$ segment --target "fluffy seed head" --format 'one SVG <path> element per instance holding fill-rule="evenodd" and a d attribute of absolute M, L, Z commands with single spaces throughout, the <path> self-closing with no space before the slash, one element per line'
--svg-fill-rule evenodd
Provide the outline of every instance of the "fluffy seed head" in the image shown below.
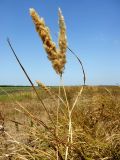
<path fill-rule="evenodd" d="M 50 90 L 50 88 L 49 88 L 43 84 L 43 83 L 38 80 L 36 80 L 36 82 L 38 85 L 39 86 L 45 90 L 50 96 L 53 96 Z"/>
<path fill-rule="evenodd" d="M 41 38 L 42 42 L 43 42 L 43 46 L 45 49 L 48 56 L 48 58 L 51 62 L 53 67 L 55 70 L 57 74 L 61 75 L 63 72 L 66 61 L 66 54 L 65 56 L 66 52 L 67 45 L 66 34 L 66 29 L 65 25 L 64 18 L 62 15 L 62 13 L 60 9 L 59 10 L 59 26 L 60 30 L 59 37 L 59 47 L 57 50 L 55 43 L 53 42 L 51 37 L 49 28 L 46 26 L 43 18 L 40 18 L 36 11 L 32 8 L 30 10 L 30 14 L 32 18 L 36 28 L 36 30 Z"/>
<path fill-rule="evenodd" d="M 61 54 L 65 54 L 66 53 L 67 45 L 66 31 L 66 28 L 64 18 L 62 14 L 62 10 L 61 12 L 60 7 L 58 11 L 59 19 L 59 30 L 60 28 L 59 37 L 59 41 L 58 39 L 59 43 L 59 47 Z"/>

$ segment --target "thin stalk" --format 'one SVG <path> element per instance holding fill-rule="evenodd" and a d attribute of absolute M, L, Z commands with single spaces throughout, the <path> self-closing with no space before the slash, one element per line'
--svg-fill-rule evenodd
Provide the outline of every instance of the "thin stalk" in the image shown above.
<path fill-rule="evenodd" d="M 61 83 L 63 90 L 65 98 L 66 104 L 68 111 L 68 113 L 70 109 L 68 100 L 66 91 L 63 81 L 63 76 L 61 76 Z"/>
<path fill-rule="evenodd" d="M 57 112 L 57 117 L 56 130 L 56 135 L 58 138 L 58 133 L 59 119 L 59 111 L 60 103 L 60 99 L 58 99 Z M 60 78 L 60 82 L 58 91 L 58 95 L 60 98 L 61 88 L 61 76 Z M 59 147 L 57 145 L 56 154 L 57 160 L 59 160 L 58 151 L 59 151 Z"/>
<path fill-rule="evenodd" d="M 12 51 L 17 61 L 24 73 L 31 85 L 33 89 L 36 94 L 38 99 L 41 103 L 44 109 L 48 115 L 49 118 L 54 126 L 55 128 L 55 125 L 51 117 L 47 108 L 42 100 L 39 95 L 33 83 L 27 73 L 25 69 L 18 58 L 13 48 L 9 39 L 8 37 L 7 40 L 8 44 Z"/>
<path fill-rule="evenodd" d="M 69 151 L 69 143 L 71 145 L 73 143 L 72 132 L 72 124 L 71 113 L 69 109 L 68 116 L 69 114 L 69 118 L 68 127 L 69 127 L 68 132 L 68 136 L 66 149 L 65 156 L 65 160 L 67 160 Z"/>
<path fill-rule="evenodd" d="M 49 127 L 41 120 L 36 117 L 31 113 L 22 105 L 17 101 L 15 100 L 14 99 L 13 95 L 12 95 L 8 93 L 0 87 L 0 88 L 9 98 L 13 98 L 12 99 L 24 112 L 25 113 L 33 119 L 38 122 L 44 127 L 47 129 L 49 129 Z"/>
<path fill-rule="evenodd" d="M 79 92 L 74 102 L 70 112 L 71 112 L 72 115 L 72 112 L 77 102 L 79 97 L 82 93 L 83 89 L 83 85 Z"/>
<path fill-rule="evenodd" d="M 86 83 L 86 76 L 85 72 L 82 61 L 80 59 L 72 49 L 70 49 L 67 45 L 68 50 L 76 57 L 80 64 L 82 69 L 83 75 L 83 80 L 85 86 Z"/>
<path fill-rule="evenodd" d="M 65 154 L 65 160 L 69 159 L 68 158 L 69 148 L 69 143 L 73 144 L 72 143 L 72 139 L 71 135 L 72 131 L 72 123 L 70 111 L 70 108 L 68 100 L 67 95 L 63 81 L 63 79 L 61 75 L 61 80 L 63 89 L 66 102 L 68 111 L 68 128 L 69 126 L 68 132 L 68 136 L 66 149 Z"/>
<path fill-rule="evenodd" d="M 77 102 L 79 97 L 81 94 L 83 90 L 83 85 L 79 92 L 75 100 L 75 102 L 74 102 L 72 107 L 70 111 L 70 109 L 68 110 L 69 118 L 68 127 L 69 125 L 68 134 L 68 141 L 67 139 L 68 145 L 66 146 L 65 159 L 66 160 L 68 159 L 69 149 L 69 143 L 72 144 L 73 142 L 73 138 L 72 125 L 72 113 L 75 106 Z"/>
<path fill-rule="evenodd" d="M 69 145 L 69 142 L 71 142 L 72 145 L 72 137 L 71 137 L 71 133 L 72 133 L 72 120 L 71 120 L 71 115 L 70 115 L 70 106 L 69 106 L 69 102 L 68 102 L 67 93 L 66 93 L 65 86 L 64 86 L 63 79 L 62 79 L 62 87 L 63 87 L 63 91 L 64 91 L 65 99 L 66 100 L 67 108 L 68 108 L 68 126 L 69 126 L 69 129 L 68 129 L 68 139 L 67 142 L 68 143 L 66 147 L 66 151 L 65 151 L 65 160 L 67 160 L 68 157 L 69 149 L 68 145 Z M 70 141 L 71 140 L 71 141 Z"/>
<path fill-rule="evenodd" d="M 68 154 L 68 145 L 66 148 L 65 159 L 66 160 L 67 160 Z"/>
<path fill-rule="evenodd" d="M 72 125 L 72 112 L 77 102 L 79 97 L 81 94 L 83 90 L 83 85 L 79 92 L 75 100 L 75 102 L 74 102 L 72 107 L 70 111 L 69 112 L 69 128 L 68 137 L 69 135 L 68 140 L 68 144 L 70 141 L 71 145 L 73 142 L 73 138 Z M 67 150 L 68 150 L 68 149 L 67 148 Z"/>

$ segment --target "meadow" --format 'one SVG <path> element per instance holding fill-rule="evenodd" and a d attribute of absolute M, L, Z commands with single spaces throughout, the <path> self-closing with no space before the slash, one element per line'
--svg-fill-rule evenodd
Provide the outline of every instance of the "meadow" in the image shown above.
<path fill-rule="evenodd" d="M 49 118 L 49 116 L 43 108 L 40 101 L 39 101 L 31 87 L 1 87 L 0 100 L 0 124 L 3 128 L 1 126 L 0 135 L 0 160 L 13 159 L 28 159 L 33 160 L 42 159 L 40 160 L 49 159 L 56 159 L 56 153 L 57 147 L 59 148 L 58 153 L 58 159 L 64 159 L 65 155 L 66 145 L 70 146 L 69 147 L 69 152 L 68 159 L 95 160 L 100 160 L 104 159 L 113 160 L 120 160 L 120 93 L 120 86 L 84 86 L 83 90 L 81 95 L 80 95 L 72 114 L 72 144 L 68 144 L 67 139 L 67 131 L 69 127 L 68 122 L 67 110 L 63 104 L 60 104 L 59 118 L 58 131 L 58 136 L 54 135 L 54 125 Z M 57 105 L 54 101 L 52 97 L 42 88 L 37 88 L 37 90 L 48 110 L 52 118 L 53 122 L 56 122 L 56 113 Z M 69 105 L 73 103 L 78 93 L 82 86 L 70 86 L 65 88 Z M 57 94 L 58 90 L 58 87 L 49 87 L 54 94 Z M 64 93 L 61 88 L 61 96 L 64 101 Z"/>
<path fill-rule="evenodd" d="M 66 28 L 65 21 L 60 8 L 58 10 L 59 27 L 58 42 L 57 46 L 53 41 L 51 35 L 50 30 L 46 25 L 44 19 L 39 16 L 35 9 L 30 8 L 30 15 L 35 26 L 36 31 L 41 39 L 48 58 L 53 68 L 60 80 L 59 86 L 55 87 L 47 86 L 40 81 L 36 81 L 37 87 L 32 82 L 24 67 L 21 63 L 8 37 L 7 40 L 8 44 L 12 52 L 18 63 L 32 87 L 2 86 L 0 88 L 0 159 L 3 160 L 120 160 L 120 86 L 86 86 L 86 76 L 82 62 L 78 56 L 69 47 L 67 43 Z M 83 85 L 79 86 L 64 86 L 63 80 L 66 61 L 66 55 L 67 49 L 80 64 L 83 75 Z"/>

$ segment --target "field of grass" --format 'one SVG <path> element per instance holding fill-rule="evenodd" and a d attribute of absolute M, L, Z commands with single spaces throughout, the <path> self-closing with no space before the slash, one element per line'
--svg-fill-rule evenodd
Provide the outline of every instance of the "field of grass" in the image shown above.
<path fill-rule="evenodd" d="M 52 36 L 49 28 L 46 24 L 44 19 L 38 14 L 34 8 L 30 8 L 29 11 L 31 17 L 36 31 L 41 40 L 47 55 L 47 57 L 51 64 L 60 81 L 59 87 L 49 87 L 38 81 L 36 81 L 37 87 L 35 87 L 23 65 L 21 63 L 14 49 L 13 48 L 9 38 L 7 38 L 7 42 L 18 64 L 32 87 L 24 86 L 0 86 L 0 160 L 120 160 L 120 86 L 86 86 L 86 75 L 82 61 L 73 50 L 69 48 L 67 39 L 65 19 L 60 8 L 58 10 L 59 33 L 55 31 L 52 33 L 58 33 L 58 42 L 56 43 L 52 40 Z M 80 65 L 83 76 L 83 86 L 64 86 L 63 79 L 64 72 L 67 59 L 66 54 L 68 50 L 70 52 Z"/>
<path fill-rule="evenodd" d="M 50 114 L 50 118 L 49 116 L 43 107 L 41 103 L 37 98 L 35 94 L 30 87 L 1 87 L 0 96 L 0 159 L 3 160 L 23 160 L 53 160 L 57 159 L 56 156 L 56 151 L 58 154 L 58 159 L 63 160 L 65 159 L 66 151 L 66 147 L 68 150 L 68 159 L 71 160 L 120 160 L 120 87 L 116 86 L 84 86 L 82 92 L 78 98 L 78 100 L 72 113 L 72 127 L 71 132 L 68 133 L 69 127 L 69 117 L 66 106 L 57 98 L 55 103 L 54 97 L 50 96 L 47 91 L 41 88 L 37 90 L 47 109 Z M 73 87 L 65 87 L 66 92 L 67 96 L 67 102 L 71 107 L 75 100 L 77 95 L 82 87 L 75 86 Z M 51 87 L 51 92 L 55 95 L 58 91 L 58 87 Z M 57 117 L 56 113 L 58 104 L 59 102 L 59 113 L 57 127 L 56 126 L 56 121 Z M 61 87 L 61 99 L 66 100 L 64 93 Z M 55 133 L 57 128 L 57 134 Z M 70 141 L 67 139 L 70 138 Z"/>

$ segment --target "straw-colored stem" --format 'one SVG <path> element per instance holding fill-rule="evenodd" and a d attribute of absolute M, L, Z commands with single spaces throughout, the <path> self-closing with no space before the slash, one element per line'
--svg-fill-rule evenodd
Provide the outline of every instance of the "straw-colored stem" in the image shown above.
<path fill-rule="evenodd" d="M 66 103 L 68 111 L 68 128 L 69 126 L 68 131 L 68 136 L 66 149 L 65 154 L 65 160 L 67 160 L 69 152 L 69 143 L 73 144 L 72 143 L 72 123 L 70 111 L 70 108 L 68 100 L 66 90 L 63 82 L 63 78 L 62 80 L 62 86 L 64 93 Z M 61 75 L 61 77 L 62 77 L 62 76 Z"/>
<path fill-rule="evenodd" d="M 61 75 L 61 83 L 63 90 L 65 98 L 66 104 L 68 111 L 68 113 L 70 109 L 68 100 L 66 91 L 63 80 L 63 77 Z"/>
<path fill-rule="evenodd" d="M 69 152 L 69 144 L 72 144 L 73 142 L 72 128 L 72 121 L 71 116 L 71 112 L 69 111 L 68 115 L 69 113 L 69 118 L 68 127 L 69 127 L 68 132 L 68 136 L 66 149 L 65 156 L 65 160 L 67 160 Z"/>
<path fill-rule="evenodd" d="M 59 111 L 60 103 L 60 99 L 58 99 L 57 112 L 57 116 L 56 129 L 56 135 L 58 138 L 58 134 L 60 133 L 58 133 L 59 119 Z M 60 77 L 60 81 L 58 93 L 58 94 L 60 98 L 61 86 L 61 79 Z M 59 151 L 59 147 L 57 145 L 56 156 L 57 160 L 59 160 L 58 151 Z"/>
<path fill-rule="evenodd" d="M 15 52 L 15 50 L 14 50 L 10 41 L 8 37 L 7 39 L 7 43 L 8 41 L 9 46 L 11 49 L 17 61 L 20 66 L 26 77 L 30 83 L 38 99 L 41 103 L 48 116 L 50 121 L 51 121 L 55 128 L 55 125 L 48 110 L 46 106 L 41 98 L 38 93 L 33 83 L 30 78 L 25 69 L 21 63 Z"/>
<path fill-rule="evenodd" d="M 68 145 L 66 146 L 65 159 L 66 160 L 68 159 L 69 149 L 69 143 L 72 144 L 73 142 L 73 138 L 72 125 L 72 113 L 75 106 L 77 102 L 79 97 L 81 94 L 83 90 L 83 85 L 79 92 L 75 100 L 71 109 L 70 111 L 70 107 L 68 111 L 69 117 L 68 128 L 69 126 L 68 133 L 68 137 L 67 141 Z"/>
<path fill-rule="evenodd" d="M 83 89 L 83 85 L 82 87 L 78 93 L 78 94 L 75 100 L 71 109 L 70 114 L 72 114 L 72 112 L 77 102 L 79 97 L 82 93 Z"/>

